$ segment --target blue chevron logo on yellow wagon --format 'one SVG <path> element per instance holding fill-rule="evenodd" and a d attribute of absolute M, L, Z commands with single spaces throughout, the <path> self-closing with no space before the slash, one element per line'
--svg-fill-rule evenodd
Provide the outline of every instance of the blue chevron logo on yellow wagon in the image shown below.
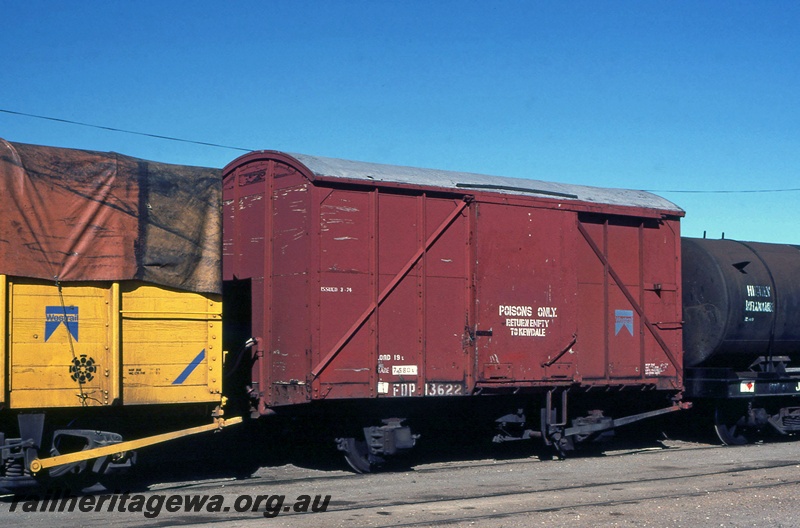
<path fill-rule="evenodd" d="M 78 329 L 79 319 L 77 306 L 46 306 L 45 323 L 45 342 L 50 338 L 60 325 L 64 324 L 67 330 L 74 340 L 78 342 Z"/>

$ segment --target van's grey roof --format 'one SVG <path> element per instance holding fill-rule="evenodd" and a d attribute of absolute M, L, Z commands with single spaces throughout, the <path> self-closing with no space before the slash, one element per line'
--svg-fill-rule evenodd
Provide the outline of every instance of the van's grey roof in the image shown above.
<path fill-rule="evenodd" d="M 290 153 L 316 176 L 375 182 L 385 182 L 435 187 L 451 190 L 456 189 L 467 192 L 471 189 L 482 189 L 506 194 L 549 197 L 564 200 L 574 200 L 602 204 L 657 209 L 682 214 L 683 210 L 673 203 L 657 195 L 644 191 L 606 188 L 558 183 L 528 179 L 493 176 L 472 173 L 389 165 L 322 157 Z"/>

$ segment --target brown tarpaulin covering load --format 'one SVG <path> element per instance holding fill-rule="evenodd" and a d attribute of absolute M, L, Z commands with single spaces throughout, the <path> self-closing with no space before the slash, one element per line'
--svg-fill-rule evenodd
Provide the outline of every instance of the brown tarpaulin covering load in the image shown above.
<path fill-rule="evenodd" d="M 99 281 L 138 280 L 189 291 L 221 293 L 221 170 L 157 163 L 116 154 L 12 143 L 0 140 L 0 274 L 60 281 Z"/>

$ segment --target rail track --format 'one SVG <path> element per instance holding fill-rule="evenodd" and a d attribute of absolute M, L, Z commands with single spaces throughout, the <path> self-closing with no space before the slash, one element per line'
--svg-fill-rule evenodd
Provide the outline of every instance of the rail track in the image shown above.
<path fill-rule="evenodd" d="M 724 447 L 692 441 L 666 440 L 656 443 L 612 443 L 604 454 L 548 461 L 524 454 L 522 449 L 505 450 L 508 458 L 488 458 L 499 451 L 475 449 L 469 455 L 474 458 L 461 460 L 431 454 L 425 462 L 405 471 L 357 476 L 341 468 L 318 469 L 289 464 L 261 467 L 250 478 L 237 478 L 223 473 L 184 479 L 179 474 L 124 492 L 168 496 L 222 496 L 230 506 L 238 497 L 281 494 L 287 497 L 331 495 L 326 512 L 303 514 L 286 511 L 269 520 L 271 526 L 384 526 L 389 527 L 442 525 L 461 526 L 525 526 L 546 524 L 550 526 L 748 526 L 757 525 L 790 526 L 794 523 L 793 498 L 800 491 L 799 446 L 791 441 L 738 447 Z M 92 512 L 88 513 L 10 512 L 11 498 L 4 498 L 0 505 L 0 522 L 50 528 L 56 519 L 62 526 L 107 526 L 121 523 L 151 527 L 177 524 L 246 527 L 266 521 L 261 511 L 211 513 L 207 512 L 162 513 L 151 520 L 130 512 Z"/>
<path fill-rule="evenodd" d="M 716 525 L 745 526 L 761 523 L 771 515 L 779 515 L 775 526 L 789 526 L 788 518 L 793 516 L 791 499 L 800 489 L 796 444 L 788 443 L 732 448 L 669 440 L 660 448 L 623 448 L 602 456 L 543 462 L 533 457 L 504 460 L 484 459 L 465 462 L 435 462 L 414 467 L 411 471 L 389 474 L 359 476 L 337 471 L 319 471 L 290 465 L 260 469 L 253 478 L 170 482 L 152 485 L 146 494 L 221 494 L 231 503 L 236 496 L 280 493 L 288 497 L 321 493 L 333 496 L 325 513 L 310 514 L 283 513 L 270 521 L 272 526 L 424 526 L 437 525 L 526 526 L 543 523 L 553 526 L 612 526 L 630 523 L 645 526 L 693 526 Z M 170 523 L 251 526 L 264 520 L 258 512 L 171 516 Z M 160 518 L 141 526 L 160 526 L 167 520 Z M 35 527 L 39 521 L 47 516 L 30 519 Z"/>

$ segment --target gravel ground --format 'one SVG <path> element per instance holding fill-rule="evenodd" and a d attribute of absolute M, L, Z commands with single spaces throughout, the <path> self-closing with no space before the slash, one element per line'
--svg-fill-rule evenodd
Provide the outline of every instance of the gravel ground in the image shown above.
<path fill-rule="evenodd" d="M 505 527 L 550 526 L 590 527 L 607 526 L 688 527 L 800 526 L 794 500 L 800 491 L 799 443 L 784 442 L 729 448 L 679 441 L 665 441 L 651 448 L 609 450 L 603 455 L 545 462 L 533 457 L 428 463 L 403 472 L 361 475 L 335 470 L 323 471 L 288 465 L 260 468 L 250 479 L 212 478 L 197 481 L 161 482 L 128 494 L 126 509 L 140 499 L 145 511 L 120 511 L 119 506 L 107 508 L 112 496 L 120 503 L 123 495 L 111 495 L 101 506 L 88 512 L 23 511 L 42 507 L 42 502 L 4 500 L 0 505 L 0 525 L 29 527 L 76 526 L 131 526 L 208 525 L 232 527 L 271 526 L 347 527 L 376 526 L 470 526 Z M 220 511 L 183 512 L 186 497 L 219 496 Z M 294 513 L 298 497 L 317 498 L 331 495 L 325 513 Z M 167 500 L 181 501 L 180 512 L 167 512 Z M 249 511 L 259 495 L 262 501 L 256 511 Z M 103 491 L 86 501 L 99 501 Z"/>

